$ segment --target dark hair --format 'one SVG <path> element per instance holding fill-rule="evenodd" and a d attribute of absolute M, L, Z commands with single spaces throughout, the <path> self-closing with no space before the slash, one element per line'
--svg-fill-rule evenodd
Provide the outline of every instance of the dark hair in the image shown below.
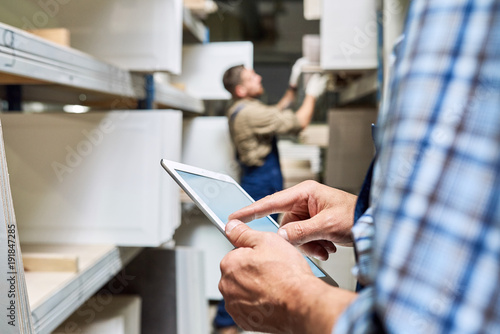
<path fill-rule="evenodd" d="M 226 70 L 223 76 L 223 84 L 226 90 L 232 94 L 234 97 L 235 93 L 235 89 L 237 85 L 241 83 L 241 74 L 244 69 L 244 65 L 236 65 Z"/>

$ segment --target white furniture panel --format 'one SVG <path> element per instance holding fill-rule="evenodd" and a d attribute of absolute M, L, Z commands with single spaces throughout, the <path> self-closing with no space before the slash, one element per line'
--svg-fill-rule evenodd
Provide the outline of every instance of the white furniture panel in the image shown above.
<path fill-rule="evenodd" d="M 328 70 L 360 70 L 373 69 L 377 68 L 377 30 L 376 1 L 366 0 L 353 0 L 351 1 L 323 1 L 323 11 L 320 25 L 321 39 L 321 68 Z"/>
<path fill-rule="evenodd" d="M 136 0 L 74 0 L 66 1 L 64 6 L 60 6 L 60 10 L 57 16 L 60 26 L 70 29 L 72 46 L 83 51 L 99 57 L 123 68 L 136 71 L 168 71 L 172 73 L 179 73 L 181 69 L 183 16 L 183 0 L 150 0 L 146 1 Z"/>
<path fill-rule="evenodd" d="M 22 333 L 30 334 L 34 333 L 30 306 L 28 301 L 28 297 L 25 272 L 22 259 L 18 232 L 14 210 L 9 178 L 9 173 L 6 158 L 2 130 L 0 125 L 0 200 L 2 205 L 0 208 L 0 251 L 5 255 L 0 258 L 0 294 L 4 297 L 0 299 L 0 306 L 4 311 L 4 319 L 0 324 L 0 333 L 5 334 L 17 334 Z"/>
<path fill-rule="evenodd" d="M 235 157 L 235 153 L 229 133 L 228 121 L 226 117 L 197 117 L 184 121 L 183 132 L 183 141 L 182 162 L 197 167 L 229 175 L 238 181 L 239 179 L 239 165 L 236 161 Z"/>
<path fill-rule="evenodd" d="M 184 121 L 182 162 L 187 164 L 221 173 L 227 174 L 239 181 L 239 166 L 235 159 L 235 154 L 229 134 L 227 117 L 197 117 Z M 222 298 L 218 288 L 218 282 L 220 278 L 220 272 L 219 265 L 220 261 L 233 247 L 214 225 L 191 203 L 186 205 L 186 210 L 183 210 L 182 224 L 176 232 L 175 237 L 176 244 L 193 247 L 202 250 L 205 255 L 204 259 L 205 279 L 205 289 L 208 299 L 218 299 Z"/>
<path fill-rule="evenodd" d="M 311 63 L 307 65 L 314 65 L 318 66 L 320 63 L 320 50 L 321 40 L 320 35 L 312 34 L 308 34 L 303 36 L 302 41 L 302 52 L 303 56 Z"/>
<path fill-rule="evenodd" d="M 204 280 L 203 255 L 199 250 L 183 247 L 175 247 L 176 275 L 176 309 L 177 333 L 181 334 L 188 333 L 209 333 L 210 330 L 204 320 L 208 318 L 208 304 L 205 299 L 205 293 L 203 284 Z"/>
<path fill-rule="evenodd" d="M 70 333 L 91 334 L 140 334 L 140 329 L 141 299 L 137 296 L 117 295 L 111 296 L 107 295 L 101 296 L 97 295 L 92 297 L 76 312 L 51 334 L 66 334 Z M 98 305 L 97 312 L 91 312 L 96 310 L 94 305 Z"/>
<path fill-rule="evenodd" d="M 223 99 L 231 99 L 230 93 L 225 90 L 222 81 L 223 75 L 226 70 L 232 66 L 242 64 L 249 68 L 253 68 L 253 44 L 250 42 L 222 42 L 197 45 L 183 46 L 182 75 L 172 81 L 184 84 L 186 88 L 187 93 L 197 98 L 206 100 Z"/>
<path fill-rule="evenodd" d="M 7 159 L 11 173 L 12 192 L 20 229 L 21 241 L 27 243 L 108 243 L 126 246 L 156 246 L 170 239 L 180 220 L 179 190 L 177 186 L 158 164 L 161 158 L 180 160 L 182 112 L 170 111 L 123 111 L 80 114 L 1 114 L 5 135 Z"/>
<path fill-rule="evenodd" d="M 218 284 L 221 276 L 220 269 L 220 262 L 225 255 L 234 248 L 230 242 L 224 236 L 193 203 L 186 203 L 183 212 L 181 225 L 177 230 L 175 234 L 175 241 L 177 246 L 188 246 L 203 251 L 204 282 L 205 298 L 209 300 L 218 300 L 223 298 L 218 288 Z"/>
<path fill-rule="evenodd" d="M 317 20 L 321 19 L 322 0 L 304 0 L 304 18 L 307 20 Z"/>

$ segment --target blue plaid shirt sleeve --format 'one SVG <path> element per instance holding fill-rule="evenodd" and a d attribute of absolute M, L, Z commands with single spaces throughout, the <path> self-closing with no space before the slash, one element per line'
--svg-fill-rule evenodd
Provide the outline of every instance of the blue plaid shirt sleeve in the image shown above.
<path fill-rule="evenodd" d="M 334 329 L 333 333 L 500 333 L 500 22 L 500 0 L 413 0 L 408 14 L 404 40 L 398 51 L 393 75 L 389 84 L 390 95 L 379 116 L 376 138 L 377 155 L 372 184 L 370 209 L 356 223 L 353 230 L 357 251 L 363 255 L 358 264 L 358 274 L 368 286 L 341 316 Z"/>

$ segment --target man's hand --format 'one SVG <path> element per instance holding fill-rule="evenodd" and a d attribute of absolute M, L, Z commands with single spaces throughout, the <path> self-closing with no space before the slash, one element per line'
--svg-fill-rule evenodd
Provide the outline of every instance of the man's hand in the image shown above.
<path fill-rule="evenodd" d="M 337 189 L 331 188 L 313 181 L 305 181 L 293 187 L 266 197 L 230 215 L 229 219 L 238 219 L 246 222 L 275 213 L 285 212 L 278 234 L 293 245 L 300 247 L 305 254 L 324 260 L 328 259 L 329 254 L 337 251 L 333 243 L 341 245 L 352 245 L 351 229 L 354 218 L 354 210 L 357 198 L 356 196 Z"/>
<path fill-rule="evenodd" d="M 274 233 L 254 231 L 238 220 L 232 220 L 226 226 L 226 235 L 236 248 L 225 256 L 220 265 L 222 274 L 219 289 L 224 297 L 227 310 L 239 326 L 246 330 L 280 333 L 330 333 L 335 319 L 352 300 L 356 294 L 331 287 L 314 276 L 304 258 L 294 247 Z"/>
<path fill-rule="evenodd" d="M 311 97 L 317 98 L 326 90 L 326 86 L 328 81 L 328 76 L 326 75 L 320 75 L 316 73 L 310 78 L 306 88 L 306 95 L 313 96 Z"/>
<path fill-rule="evenodd" d="M 310 63 L 309 60 L 304 57 L 303 58 L 299 58 L 295 63 L 292 68 L 290 77 L 289 82 L 289 86 L 292 88 L 297 88 L 300 75 L 302 71 L 302 67 Z"/>

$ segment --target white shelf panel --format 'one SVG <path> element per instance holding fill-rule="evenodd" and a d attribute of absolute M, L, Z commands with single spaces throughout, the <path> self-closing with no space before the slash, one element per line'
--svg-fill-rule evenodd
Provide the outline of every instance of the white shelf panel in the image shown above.
<path fill-rule="evenodd" d="M 56 44 L 13 27 L 0 23 L 0 35 L 5 36 L 0 42 L 0 73 L 21 77 L 17 82 L 22 83 L 23 79 L 35 80 L 41 83 L 51 83 L 113 95 L 139 99 L 144 97 L 144 80 L 142 76 L 133 74 L 125 70 L 100 60 L 77 50 Z"/>
<path fill-rule="evenodd" d="M 76 255 L 79 260 L 79 271 L 75 273 L 45 272 L 26 272 L 26 280 L 29 299 L 36 333 L 48 334 L 58 326 L 90 297 L 115 275 L 134 257 L 138 254 L 141 248 L 119 248 L 111 245 L 87 246 L 53 245 L 22 245 L 22 252 L 53 253 L 71 255 Z M 117 290 L 122 283 L 118 283 L 112 286 Z"/>
<path fill-rule="evenodd" d="M 83 114 L 49 113 L 30 114 L 14 113 L 1 114 L 13 197 L 22 243 L 47 244 L 73 243 L 78 244 L 110 244 L 122 246 L 157 246 L 170 240 L 180 221 L 179 188 L 158 163 L 163 158 L 179 161 L 181 154 L 182 112 L 175 110 L 143 110 L 135 111 L 92 112 Z"/>
<path fill-rule="evenodd" d="M 207 100 L 230 99 L 231 95 L 225 89 L 222 82 L 223 75 L 226 70 L 232 66 L 244 64 L 248 68 L 253 68 L 253 44 L 250 42 L 219 42 L 213 43 L 183 46 L 182 74 L 177 77 L 173 77 L 173 82 L 184 84 L 186 88 L 187 93 L 199 99 Z"/>
<path fill-rule="evenodd" d="M 84 1 L 67 1 L 64 6 L 60 6 L 57 18 L 58 26 L 68 28 L 71 33 L 71 43 L 73 47 L 100 58 L 127 70 L 142 72 L 164 71 L 176 74 L 180 73 L 182 56 L 183 4 L 182 0 L 151 0 L 147 1 L 135 0 L 124 1 L 120 0 L 88 0 Z"/>
<path fill-rule="evenodd" d="M 307 20 L 320 20 L 321 18 L 321 14 L 322 6 L 321 0 L 304 0 L 304 18 Z"/>
<path fill-rule="evenodd" d="M 376 12 L 377 2 L 368 0 L 354 0 L 349 2 L 343 1 L 323 1 L 320 24 L 321 40 L 321 67 L 326 70 L 368 70 L 377 68 L 377 19 Z"/>
<path fill-rule="evenodd" d="M 185 111 L 200 113 L 204 113 L 204 106 L 203 101 L 199 99 L 192 96 L 187 93 L 168 84 L 167 83 L 155 82 L 155 102 L 161 106 L 166 106 L 179 109 Z"/>

